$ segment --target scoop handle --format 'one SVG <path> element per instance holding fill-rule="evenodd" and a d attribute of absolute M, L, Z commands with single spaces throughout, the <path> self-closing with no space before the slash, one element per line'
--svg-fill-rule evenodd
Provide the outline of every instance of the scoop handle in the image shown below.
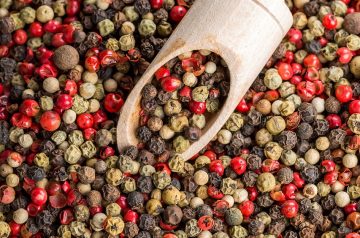
<path fill-rule="evenodd" d="M 186 160 L 190 158 L 204 147 L 218 132 L 229 117 L 256 77 L 273 53 L 292 24 L 292 15 L 283 0 L 196 0 L 184 18 L 176 28 L 162 49 L 155 58 L 147 70 L 131 92 L 122 110 L 118 124 L 118 146 L 120 150 L 129 145 L 133 145 L 137 143 L 135 132 L 138 126 L 140 107 L 140 96 L 143 86 L 150 82 L 155 71 L 171 59 L 185 52 L 201 49 L 207 49 L 216 53 L 224 59 L 228 66 L 230 73 L 230 92 L 219 113 L 208 122 L 203 134 L 199 140 L 191 145 L 182 155 Z"/>

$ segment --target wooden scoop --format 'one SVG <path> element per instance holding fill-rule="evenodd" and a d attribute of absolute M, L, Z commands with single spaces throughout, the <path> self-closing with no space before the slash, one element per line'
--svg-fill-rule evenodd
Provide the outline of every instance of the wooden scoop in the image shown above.
<path fill-rule="evenodd" d="M 207 121 L 207 125 L 202 131 L 202 137 L 191 145 L 188 150 L 181 154 L 184 159 L 189 159 L 204 147 L 217 133 L 225 123 L 283 38 L 292 24 L 292 15 L 283 0 L 196 0 L 194 4 L 181 22 L 176 28 L 167 42 L 130 93 L 121 111 L 117 127 L 117 144 L 120 151 L 131 145 L 137 145 L 136 130 L 139 125 L 139 118 L 141 94 L 143 87 L 151 81 L 156 70 L 173 58 L 185 52 L 202 49 L 207 49 L 221 56 L 227 64 L 230 75 L 230 90 L 228 96 L 221 109 Z"/>

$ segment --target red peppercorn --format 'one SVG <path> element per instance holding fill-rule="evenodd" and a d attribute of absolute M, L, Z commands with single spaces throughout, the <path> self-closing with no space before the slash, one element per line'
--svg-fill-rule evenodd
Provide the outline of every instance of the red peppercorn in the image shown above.
<path fill-rule="evenodd" d="M 338 178 L 338 172 L 336 171 L 332 171 L 327 173 L 324 175 L 324 183 L 332 185 L 330 184 L 332 184 L 336 182 Z"/>
<path fill-rule="evenodd" d="M 290 80 L 290 84 L 291 83 L 295 85 L 299 84 L 302 80 L 302 77 L 298 75 L 293 76 Z"/>
<path fill-rule="evenodd" d="M 58 113 L 54 111 L 45 111 L 41 116 L 40 120 L 40 124 L 43 129 L 47 131 L 54 131 L 58 129 L 60 125 L 61 121 L 61 119 Z"/>
<path fill-rule="evenodd" d="M 224 197 L 224 195 L 220 190 L 220 189 L 215 187 L 211 185 L 211 186 L 208 187 L 207 192 L 210 197 L 216 199 L 220 199 Z"/>
<path fill-rule="evenodd" d="M 32 99 L 25 99 L 21 104 L 19 110 L 21 113 L 29 117 L 33 117 L 37 115 L 38 114 L 40 110 L 40 106 L 39 106 L 38 102 Z"/>
<path fill-rule="evenodd" d="M 75 16 L 80 10 L 80 2 L 76 0 L 71 0 L 67 2 L 66 10 L 66 14 L 69 16 Z"/>
<path fill-rule="evenodd" d="M 360 238 L 360 234 L 353 232 L 348 234 L 344 237 L 347 238 Z"/>
<path fill-rule="evenodd" d="M 344 210 L 346 214 L 351 214 L 349 213 L 356 212 L 357 210 L 357 203 L 351 203 L 347 205 L 344 207 Z"/>
<path fill-rule="evenodd" d="M 59 107 L 61 109 L 66 109 L 64 110 L 71 108 L 73 104 L 73 100 L 71 96 L 67 94 L 61 94 L 57 97 L 56 106 Z"/>
<path fill-rule="evenodd" d="M 172 231 L 170 230 L 174 230 L 178 227 L 176 225 L 172 225 L 164 223 L 162 220 L 160 220 L 159 225 L 163 230 Z"/>
<path fill-rule="evenodd" d="M 32 119 L 29 117 L 21 113 L 14 113 L 11 118 L 11 124 L 14 126 L 24 129 L 30 128 L 32 123 Z"/>
<path fill-rule="evenodd" d="M 103 210 L 102 206 L 100 205 L 96 206 L 94 206 L 89 209 L 90 211 L 90 215 L 93 216 L 98 213 L 101 213 Z"/>
<path fill-rule="evenodd" d="M 31 202 L 31 203 L 28 204 L 26 209 L 28 212 L 29 216 L 35 217 L 36 216 L 40 213 L 43 209 L 41 205 L 37 205 Z"/>
<path fill-rule="evenodd" d="M 206 102 L 197 102 L 192 100 L 191 102 L 190 100 L 189 107 L 190 111 L 196 114 L 204 114 L 206 111 Z"/>
<path fill-rule="evenodd" d="M 212 217 L 208 216 L 201 216 L 198 220 L 198 226 L 201 230 L 205 230 L 206 231 L 212 229 L 212 228 L 214 225 L 214 219 L 213 221 Z"/>
<path fill-rule="evenodd" d="M 155 73 L 155 76 L 157 80 L 161 81 L 162 78 L 169 77 L 170 75 L 170 70 L 168 68 L 164 67 L 160 67 Z"/>
<path fill-rule="evenodd" d="M 93 128 L 88 128 L 84 130 L 83 133 L 85 140 L 90 140 L 92 141 L 95 137 L 97 131 Z"/>
<path fill-rule="evenodd" d="M 288 31 L 287 36 L 289 41 L 293 43 L 295 43 L 299 42 L 302 38 L 302 34 L 301 30 L 294 28 L 292 28 Z"/>
<path fill-rule="evenodd" d="M 217 159 L 217 157 L 216 153 L 210 150 L 207 150 L 203 155 L 209 158 L 211 162 L 212 161 L 213 161 Z"/>
<path fill-rule="evenodd" d="M 62 190 L 66 193 L 68 193 L 70 191 L 71 187 L 69 182 L 67 181 L 65 181 L 61 186 Z"/>
<path fill-rule="evenodd" d="M 231 167 L 234 172 L 239 175 L 243 174 L 246 170 L 247 164 L 246 160 L 240 157 L 235 157 L 231 160 L 230 165 Z"/>
<path fill-rule="evenodd" d="M 329 124 L 329 128 L 332 129 L 334 128 L 339 127 L 343 124 L 342 123 L 340 116 L 336 114 L 329 114 L 325 119 L 327 120 Z"/>
<path fill-rule="evenodd" d="M 242 202 L 238 207 L 243 215 L 246 217 L 248 217 L 252 215 L 255 209 L 255 206 L 253 202 L 249 200 Z"/>
<path fill-rule="evenodd" d="M 356 113 L 360 113 L 360 100 L 353 100 L 349 105 L 349 113 L 352 114 Z"/>
<path fill-rule="evenodd" d="M 101 148 L 100 153 L 100 158 L 105 159 L 109 157 L 114 155 L 115 153 L 115 152 L 114 148 L 110 147 L 111 146 L 108 146 Z"/>
<path fill-rule="evenodd" d="M 285 80 L 289 80 L 293 75 L 293 71 L 291 65 L 287 63 L 280 63 L 278 67 L 278 72 L 282 79 Z"/>
<path fill-rule="evenodd" d="M 304 66 L 308 68 L 309 67 L 313 67 L 318 70 L 321 68 L 321 63 L 318 57 L 314 54 L 310 54 L 305 57 L 303 62 Z"/>
<path fill-rule="evenodd" d="M 246 99 L 242 99 L 239 103 L 236 108 L 237 111 L 241 113 L 247 113 L 250 109 L 250 108 L 247 104 L 245 100 Z"/>
<path fill-rule="evenodd" d="M 73 212 L 72 213 L 71 209 L 64 209 L 66 210 L 62 210 L 59 215 L 60 221 L 61 224 L 63 225 L 67 225 L 71 223 L 75 218 Z"/>
<path fill-rule="evenodd" d="M 62 188 L 62 185 L 61 187 L 60 183 L 52 181 L 52 183 L 51 181 L 47 187 L 47 193 L 50 195 L 54 195 L 60 192 L 61 192 Z"/>
<path fill-rule="evenodd" d="M 9 47 L 5 45 L 0 45 L 0 57 L 6 57 L 9 53 Z"/>
<path fill-rule="evenodd" d="M 287 218 L 292 218 L 296 216 L 298 212 L 298 203 L 294 200 L 288 200 L 284 202 L 281 208 L 281 211 L 283 215 Z"/>
<path fill-rule="evenodd" d="M 98 71 L 100 67 L 100 63 L 99 59 L 95 56 L 90 56 L 85 59 L 85 63 L 84 65 L 86 69 L 90 72 L 96 72 Z"/>
<path fill-rule="evenodd" d="M 137 223 L 138 219 L 139 219 L 139 215 L 134 211 L 133 210 L 129 210 L 125 213 L 124 217 L 124 221 L 126 222 L 130 222 Z"/>
<path fill-rule="evenodd" d="M 75 81 L 73 80 L 66 80 L 65 84 L 64 91 L 70 95 L 71 96 L 73 96 L 77 94 L 77 85 Z"/>
<path fill-rule="evenodd" d="M 329 30 L 333 30 L 336 29 L 337 25 L 337 18 L 332 14 L 328 14 L 324 16 L 322 20 L 322 23 L 325 28 Z"/>
<path fill-rule="evenodd" d="M 308 69 L 307 67 L 304 77 L 305 80 L 314 81 L 319 80 L 320 77 L 319 72 L 318 70 L 313 67 L 309 67 Z"/>
<path fill-rule="evenodd" d="M 178 237 L 174 234 L 169 233 L 164 235 L 163 234 L 162 238 L 176 238 Z"/>
<path fill-rule="evenodd" d="M 209 168 L 210 172 L 214 172 L 218 174 L 219 176 L 223 176 L 224 172 L 224 167 L 221 160 L 215 160 L 211 162 L 210 161 Z"/>
<path fill-rule="evenodd" d="M 14 236 L 18 236 L 20 233 L 21 224 L 16 223 L 15 221 L 12 221 L 8 223 L 10 227 L 11 232 L 10 234 Z"/>
<path fill-rule="evenodd" d="M 301 178 L 300 174 L 298 172 L 294 172 L 293 175 L 293 182 L 297 188 L 302 188 L 305 184 L 305 180 Z"/>
<path fill-rule="evenodd" d="M 321 171 L 324 172 L 331 172 L 335 170 L 336 166 L 335 162 L 331 160 L 323 160 L 321 163 Z"/>
<path fill-rule="evenodd" d="M 346 47 L 342 47 L 340 48 L 335 52 L 339 55 L 339 59 L 338 59 L 340 63 L 345 64 L 349 63 L 353 57 L 353 55 L 354 55 L 352 51 L 351 51 Z"/>
<path fill-rule="evenodd" d="M 189 86 L 185 86 L 179 90 L 179 96 L 180 96 L 182 100 L 189 100 L 190 102 L 191 98 L 191 93 L 192 91 L 190 87 Z"/>
<path fill-rule="evenodd" d="M 63 193 L 59 192 L 51 196 L 49 196 L 49 202 L 51 207 L 56 208 L 64 208 L 67 204 L 67 198 Z"/>
<path fill-rule="evenodd" d="M 315 95 L 320 95 L 324 92 L 325 88 L 323 82 L 319 80 L 317 80 L 313 82 L 315 85 Z"/>
<path fill-rule="evenodd" d="M 264 160 L 262 164 L 261 169 L 264 172 L 271 172 L 276 171 L 280 169 L 280 163 L 278 161 L 270 159 L 265 159 L 267 160 Z"/>
<path fill-rule="evenodd" d="M 120 59 L 118 54 L 114 51 L 110 50 L 107 49 L 100 52 L 98 56 L 101 66 L 104 67 L 115 65 Z"/>
<path fill-rule="evenodd" d="M 42 205 L 46 203 L 48 197 L 47 194 L 46 190 L 42 188 L 38 187 L 35 187 L 31 192 L 31 199 L 34 204 L 38 205 Z"/>
<path fill-rule="evenodd" d="M 169 92 L 173 92 L 177 90 L 181 85 L 181 80 L 177 78 L 172 76 L 167 76 L 169 77 L 162 78 L 161 81 L 161 86 L 164 91 Z"/>
<path fill-rule="evenodd" d="M 344 103 L 348 102 L 352 99 L 353 93 L 352 89 L 350 85 L 340 85 L 336 87 L 335 92 L 336 97 L 340 102 Z"/>
<path fill-rule="evenodd" d="M 111 113 L 115 113 L 119 112 L 122 107 L 124 103 L 124 101 L 121 95 L 116 93 L 110 93 L 106 95 L 104 101 L 104 106 L 107 111 Z"/>
<path fill-rule="evenodd" d="M 40 67 L 36 68 L 35 72 L 40 76 L 40 78 L 44 79 L 50 77 L 56 77 L 58 73 L 56 67 L 49 63 L 44 63 L 46 64 L 42 64 Z"/>
<path fill-rule="evenodd" d="M 182 6 L 174 6 L 170 11 L 170 19 L 175 22 L 180 22 L 187 12 L 186 8 Z"/>
<path fill-rule="evenodd" d="M 312 100 L 314 98 L 316 90 L 316 86 L 313 82 L 309 81 L 302 81 L 296 85 L 297 93 L 303 101 L 307 102 Z"/>
<path fill-rule="evenodd" d="M 151 7 L 154 9 L 158 9 L 162 7 L 163 1 L 164 0 L 151 0 L 150 3 L 151 3 Z"/>
<path fill-rule="evenodd" d="M 19 29 L 15 31 L 12 36 L 14 37 L 12 38 L 14 42 L 18 45 L 22 45 L 26 43 L 27 39 L 27 35 L 26 31 L 22 29 Z"/>
<path fill-rule="evenodd" d="M 94 122 L 93 120 L 93 116 L 89 113 L 83 113 L 79 115 L 78 116 L 76 120 L 76 122 L 79 127 L 79 128 L 84 129 L 90 128 L 93 127 Z"/>
<path fill-rule="evenodd" d="M 34 22 L 30 24 L 29 29 L 29 33 L 31 37 L 42 37 L 44 33 L 44 31 L 41 23 L 39 22 Z"/>
<path fill-rule="evenodd" d="M 167 164 L 165 163 L 158 163 L 154 165 L 154 166 L 157 172 L 158 171 L 163 171 L 167 173 L 169 175 L 171 175 L 171 170 Z"/>
<path fill-rule="evenodd" d="M 3 185 L 1 186 L 0 187 L 0 203 L 7 204 L 9 204 L 13 202 L 15 198 L 15 192 L 14 188 L 11 187 L 7 185 Z"/>
<path fill-rule="evenodd" d="M 122 212 L 127 213 L 123 211 L 125 210 L 123 209 L 127 210 L 129 209 L 126 196 L 122 195 L 117 199 L 116 203 L 121 207 L 122 211 Z"/>
<path fill-rule="evenodd" d="M 282 190 L 282 191 L 284 194 L 287 200 L 288 199 L 295 199 L 296 195 L 295 193 L 297 192 L 297 188 L 295 184 L 291 183 L 289 184 L 287 184 L 283 185 Z"/>
<path fill-rule="evenodd" d="M 45 32 L 56 33 L 60 31 L 62 26 L 60 22 L 56 20 L 52 20 L 54 19 L 51 20 L 44 24 L 43 29 Z"/>
<path fill-rule="evenodd" d="M 272 200 L 279 202 L 284 202 L 286 199 L 285 194 L 281 191 L 271 191 L 270 194 L 270 198 L 271 196 Z"/>
<path fill-rule="evenodd" d="M 270 102 L 274 102 L 276 100 L 280 97 L 279 92 L 276 90 L 268 90 L 270 91 L 266 91 L 263 98 L 269 100 Z"/>
<path fill-rule="evenodd" d="M 66 43 L 64 39 L 64 34 L 62 33 L 55 33 L 52 37 L 51 43 L 53 47 L 54 46 L 56 48 L 57 48 L 66 44 Z"/>
<path fill-rule="evenodd" d="M 247 187 L 246 189 L 248 192 L 248 199 L 251 201 L 255 201 L 258 195 L 258 192 L 256 188 L 254 187 Z"/>
<path fill-rule="evenodd" d="M 66 24 L 62 26 L 62 33 L 64 34 L 63 37 L 66 43 L 70 44 L 73 43 L 74 39 L 73 34 L 74 36 L 75 28 L 74 26 L 69 24 Z"/>

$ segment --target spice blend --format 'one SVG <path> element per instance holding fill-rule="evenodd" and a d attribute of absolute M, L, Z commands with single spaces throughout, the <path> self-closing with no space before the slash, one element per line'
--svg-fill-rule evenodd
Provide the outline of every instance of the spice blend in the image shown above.
<path fill-rule="evenodd" d="M 218 56 L 205 50 L 186 53 L 170 61 L 158 70 L 153 81 L 143 91 L 142 112 L 138 136 L 142 143 L 122 151 L 116 151 L 115 127 L 119 112 L 129 92 L 191 6 L 193 0 L 84 0 L 55 1 L 49 0 L 1 0 L 0 8 L 0 237 L 54 237 L 205 238 L 281 237 L 288 238 L 355 238 L 360 236 L 360 167 L 358 161 L 360 143 L 360 0 L 285 0 L 294 17 L 293 26 L 227 122 L 209 144 L 188 162 L 176 154 L 198 139 L 210 113 L 215 112 L 224 102 L 229 85 L 225 64 Z"/>

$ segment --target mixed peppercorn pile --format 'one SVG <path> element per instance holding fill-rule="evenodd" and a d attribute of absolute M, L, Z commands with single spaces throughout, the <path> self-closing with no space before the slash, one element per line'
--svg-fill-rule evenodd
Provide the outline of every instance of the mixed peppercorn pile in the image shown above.
<path fill-rule="evenodd" d="M 220 108 L 225 99 L 229 86 L 226 65 L 218 56 L 206 50 L 185 53 L 170 61 L 156 72 L 154 79 L 143 91 L 141 118 L 138 134 L 141 143 L 119 152 L 116 148 L 116 126 L 118 115 L 126 97 L 192 4 L 193 0 L 0 0 L 0 237 L 72 237 L 185 238 L 190 237 L 213 238 L 360 238 L 360 167 L 358 160 L 360 143 L 360 0 L 285 0 L 294 17 L 293 26 L 227 122 L 209 144 L 188 162 L 177 155 L 200 137 L 208 115 Z"/>

